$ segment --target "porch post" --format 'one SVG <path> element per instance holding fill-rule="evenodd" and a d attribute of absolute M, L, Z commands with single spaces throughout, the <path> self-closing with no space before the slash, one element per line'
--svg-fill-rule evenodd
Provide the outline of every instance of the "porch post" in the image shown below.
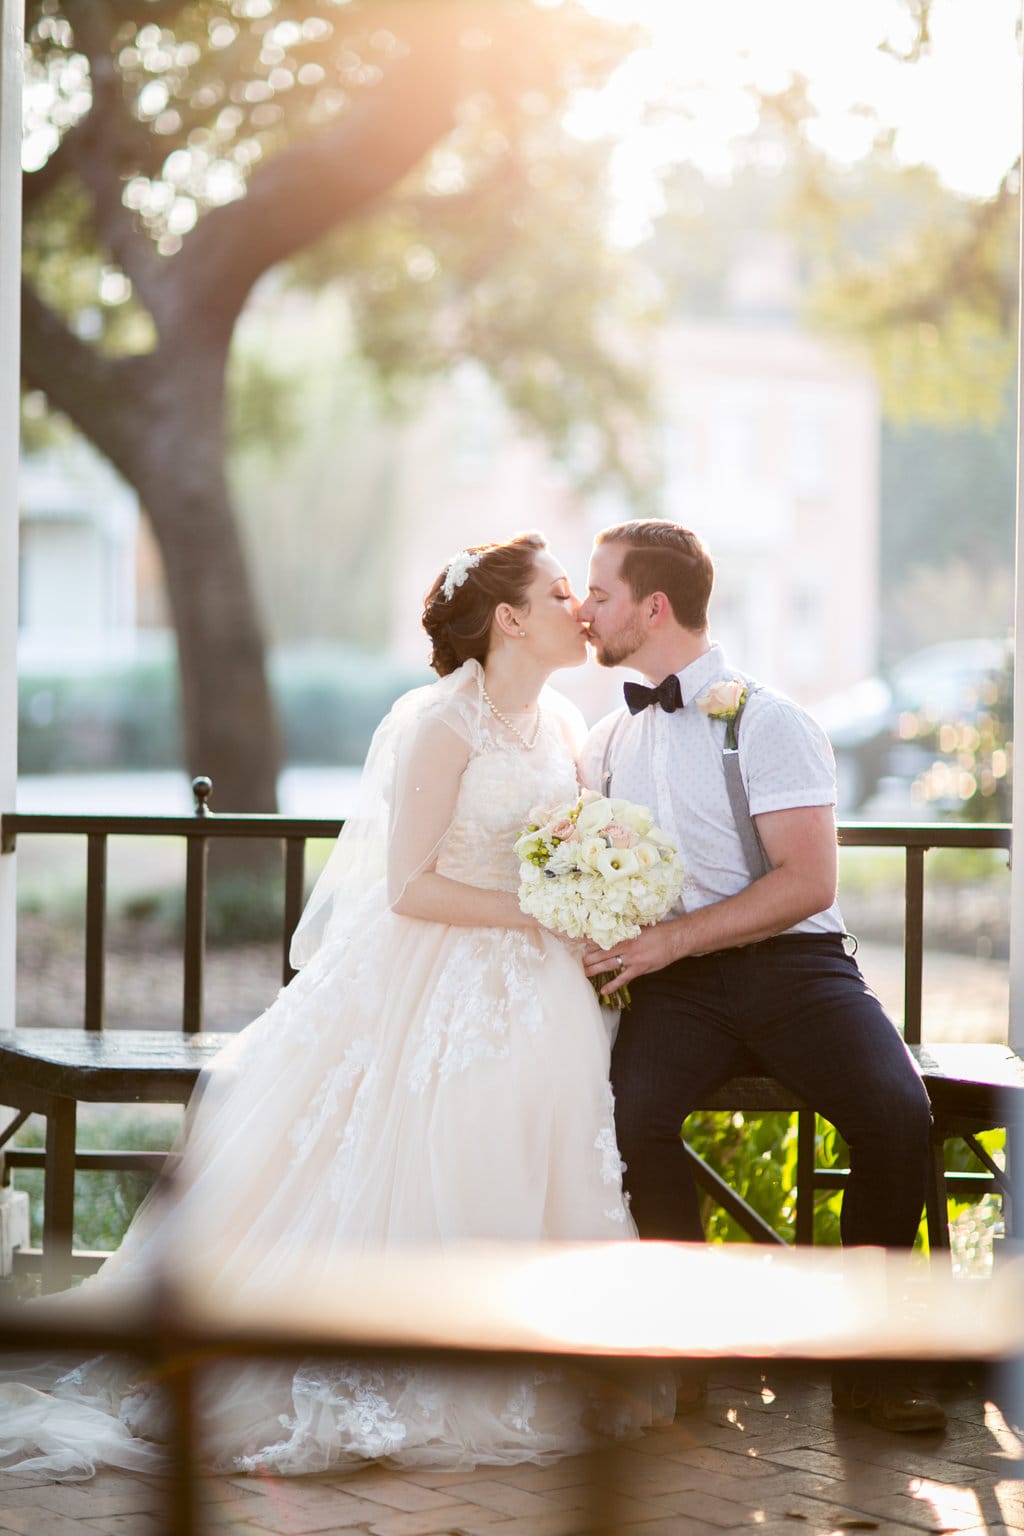
<path fill-rule="evenodd" d="M 0 813 L 15 809 L 17 766 L 18 473 L 19 450 L 19 344 L 21 213 L 21 172 L 20 168 L 23 25 L 22 0 L 0 0 Z M 0 1029 L 15 1027 L 15 855 L 0 855 Z"/>
<path fill-rule="evenodd" d="M 1024 1053 L 1024 750 L 1018 755 L 1015 749 L 1012 812 L 1013 859 L 1011 876 L 1009 1042 L 1017 1053 Z M 1024 747 L 1024 446 L 1024 291 L 1024 251 L 1022 247 L 1020 255 L 1020 302 L 1018 320 L 1018 393 L 1016 517 L 1016 564 L 1014 634 L 1015 669 L 1013 707 L 1013 735 L 1015 748 L 1019 730 Z M 1024 85 L 1022 81 L 1022 145 L 1024 141 Z M 1024 201 L 1022 197 L 1022 227 L 1024 231 Z"/>

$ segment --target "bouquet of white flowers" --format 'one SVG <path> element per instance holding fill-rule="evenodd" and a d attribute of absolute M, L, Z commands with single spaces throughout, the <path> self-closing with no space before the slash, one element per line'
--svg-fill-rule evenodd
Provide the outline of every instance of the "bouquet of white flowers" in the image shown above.
<path fill-rule="evenodd" d="M 606 950 L 639 934 L 641 928 L 661 920 L 679 897 L 683 881 L 682 862 L 669 838 L 654 825 L 652 814 L 646 807 L 584 791 L 579 801 L 532 813 L 531 825 L 518 837 L 514 848 L 520 860 L 519 904 L 523 911 L 537 918 L 544 926 L 573 938 L 587 938 Z M 629 1007 L 629 989 L 625 986 L 605 997 L 599 989 L 614 973 L 591 978 L 602 1004 L 612 1007 Z"/>

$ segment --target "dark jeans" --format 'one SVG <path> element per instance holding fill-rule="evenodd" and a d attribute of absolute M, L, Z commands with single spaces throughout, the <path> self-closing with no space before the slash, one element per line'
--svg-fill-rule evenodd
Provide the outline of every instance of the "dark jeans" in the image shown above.
<path fill-rule="evenodd" d="M 929 1150 L 930 1106 L 911 1056 L 838 935 L 785 935 L 756 944 L 677 962 L 631 983 L 632 1007 L 623 1013 L 612 1058 L 617 1133 L 633 1215 L 642 1238 L 695 1241 L 702 1238 L 697 1192 L 678 1136 L 683 1119 L 734 1073 L 761 1069 L 780 1080 L 833 1124 L 850 1146 L 851 1176 L 843 1198 L 841 1230 L 844 1243 L 908 1247 L 914 1242 L 924 1202 Z"/>

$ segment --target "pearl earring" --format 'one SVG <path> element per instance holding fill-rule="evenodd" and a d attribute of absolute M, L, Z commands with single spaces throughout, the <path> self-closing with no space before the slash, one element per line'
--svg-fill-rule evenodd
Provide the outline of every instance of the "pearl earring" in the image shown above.
<path fill-rule="evenodd" d="M 526 634 L 525 630 L 520 629 L 518 633 L 520 638 L 525 638 Z"/>

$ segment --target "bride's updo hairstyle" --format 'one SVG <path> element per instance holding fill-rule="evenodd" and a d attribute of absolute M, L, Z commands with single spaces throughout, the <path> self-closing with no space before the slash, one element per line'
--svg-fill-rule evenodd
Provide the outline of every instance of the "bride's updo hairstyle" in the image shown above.
<path fill-rule="evenodd" d="M 537 532 L 522 533 L 505 542 L 473 546 L 459 553 L 440 573 L 426 596 L 422 621 L 432 645 L 430 665 L 443 678 L 471 658 L 483 664 L 488 654 L 492 621 L 496 608 L 504 602 L 515 608 L 523 605 L 535 573 L 535 556 L 546 547 L 546 540 Z"/>

